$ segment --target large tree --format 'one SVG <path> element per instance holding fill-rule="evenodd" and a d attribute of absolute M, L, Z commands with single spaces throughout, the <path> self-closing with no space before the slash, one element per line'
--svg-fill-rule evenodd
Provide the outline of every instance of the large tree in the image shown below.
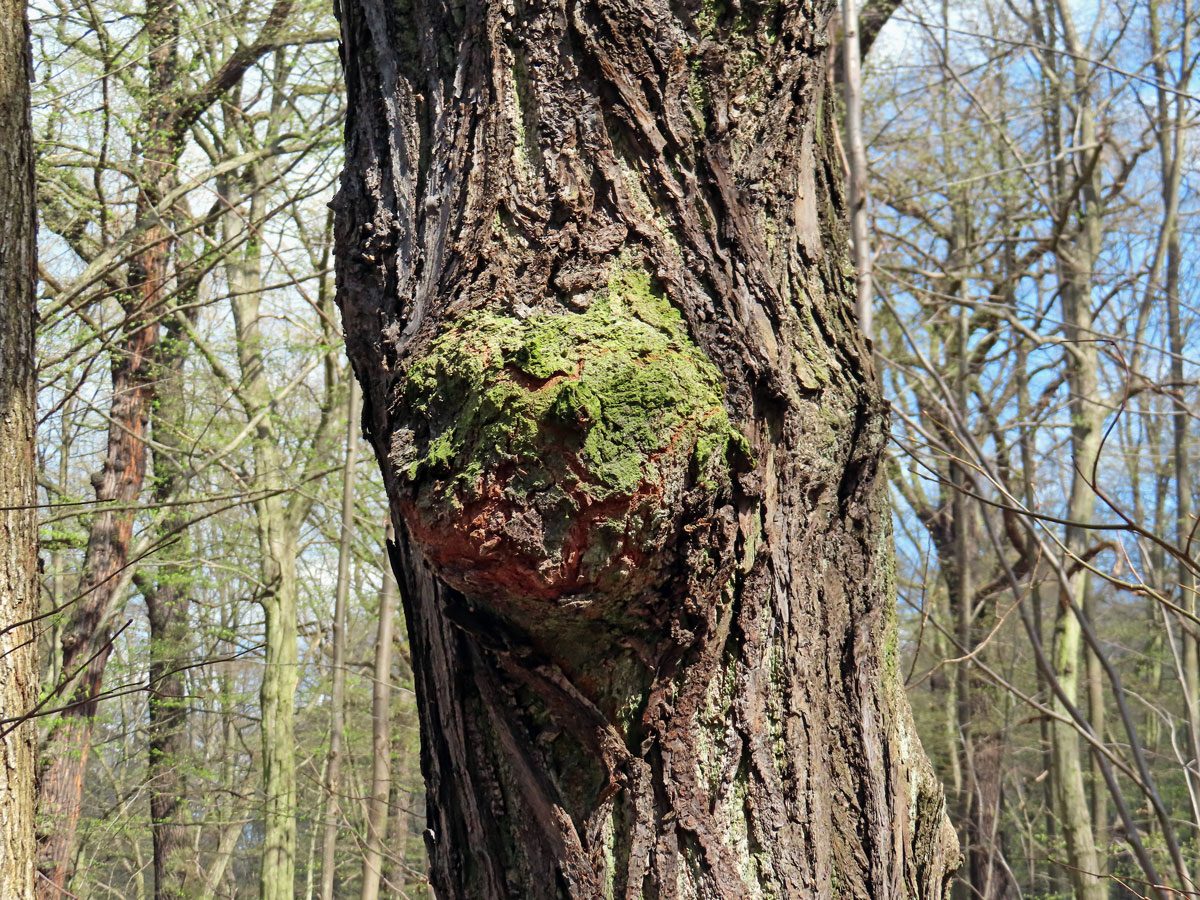
<path fill-rule="evenodd" d="M 36 275 L 34 179 L 29 82 L 31 67 L 24 4 L 15 0 L 0 1 L 0 135 L 0 253 L 0 883 L 5 898 L 31 900 L 34 895 L 34 825 L 35 727 L 31 720 L 22 720 L 36 700 L 38 677 L 33 623 L 38 598 L 33 437 L 35 374 L 34 348 Z"/>
<path fill-rule="evenodd" d="M 349 109 L 346 170 L 336 203 L 339 289 L 349 353 L 364 391 L 364 426 L 383 470 L 397 536 L 392 554 L 405 605 L 420 709 L 432 884 L 443 900 L 491 898 L 903 896 L 941 898 L 957 861 L 957 846 L 895 672 L 891 535 L 881 462 L 888 422 L 868 344 L 856 328 L 833 100 L 826 90 L 829 3 L 675 0 L 344 0 L 341 10 Z"/>
<path fill-rule="evenodd" d="M 117 258 L 122 258 L 119 247 L 128 241 L 125 278 L 113 287 L 124 317 L 111 349 L 112 391 L 105 456 L 100 470 L 92 479 L 97 506 L 90 525 L 77 598 L 71 604 L 61 642 L 61 669 L 65 679 L 54 689 L 69 700 L 43 742 L 39 772 L 38 829 L 39 897 L 55 900 L 64 893 L 73 868 L 84 781 L 105 669 L 113 649 L 112 626 L 124 586 L 139 561 L 131 558 L 136 508 L 147 470 L 147 430 L 159 378 L 174 364 L 170 358 L 180 350 L 163 350 L 159 327 L 173 288 L 172 198 L 177 199 L 177 165 L 191 127 L 278 41 L 294 0 L 275 0 L 256 37 L 230 54 L 213 75 L 193 90 L 183 90 L 178 74 L 179 9 L 174 0 L 146 0 L 141 19 L 150 50 L 146 53 L 147 90 L 141 99 L 142 130 L 136 193 L 136 222 L 131 234 L 93 258 L 80 281 L 86 285 Z M 171 826 L 176 803 L 157 781 L 152 789 L 160 850 Z M 161 762 L 163 737 L 179 724 L 163 721 L 162 695 L 155 697 L 155 752 Z M 178 600 L 157 595 L 150 600 L 159 634 L 168 607 Z"/>

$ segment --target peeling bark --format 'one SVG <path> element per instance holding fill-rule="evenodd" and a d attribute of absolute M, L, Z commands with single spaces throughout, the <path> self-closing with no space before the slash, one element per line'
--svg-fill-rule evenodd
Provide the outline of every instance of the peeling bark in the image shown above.
<path fill-rule="evenodd" d="M 112 390 L 106 455 L 101 471 L 92 476 L 97 506 L 90 528 L 78 594 L 61 641 L 63 677 L 79 679 L 66 695 L 71 702 L 45 740 L 39 777 L 38 841 L 39 899 L 59 900 L 71 876 L 94 718 L 108 658 L 114 605 L 128 565 L 135 510 L 147 469 L 146 434 L 155 385 L 156 356 L 159 345 L 159 317 L 171 274 L 172 239 L 169 230 L 155 216 L 130 259 L 127 288 L 117 296 L 125 318 L 122 333 L 112 353 Z M 167 124 L 173 112 L 170 97 L 176 75 L 177 14 L 172 0 L 153 0 L 146 5 L 145 26 L 154 47 L 149 64 L 151 100 L 148 104 L 144 180 L 136 201 L 138 220 L 151 221 L 153 209 L 171 182 L 171 165 L 178 151 L 167 139 Z"/>
<path fill-rule="evenodd" d="M 891 539 L 880 465 L 887 419 L 867 344 L 855 325 L 840 170 L 833 159 L 824 52 L 831 4 L 471 0 L 462 4 L 351 2 L 341 8 L 349 109 L 346 173 L 336 202 L 339 294 L 349 351 L 364 392 L 364 426 L 383 470 L 397 535 L 393 557 L 408 624 L 421 722 L 432 886 L 441 898 L 943 897 L 959 854 L 940 791 L 919 745 L 895 668 Z M 652 378 L 669 391 L 635 390 L 637 379 L 666 358 L 677 375 Z M 715 372 L 719 411 L 707 409 L 705 364 Z M 594 522 L 577 537 L 563 537 L 578 520 Z M 547 329 L 576 338 L 550 346 Z"/>
<path fill-rule="evenodd" d="M 124 333 L 113 352 L 111 402 L 106 456 L 101 471 L 92 477 L 97 506 L 90 528 L 79 592 L 61 641 L 63 677 L 78 676 L 78 686 L 67 695 L 72 704 L 61 715 L 42 747 L 42 766 L 39 776 L 39 870 L 45 877 L 38 882 L 39 896 L 47 900 L 58 900 L 70 877 L 93 724 L 105 668 L 111 651 L 110 634 L 118 588 L 128 567 L 135 506 L 143 485 L 147 467 L 146 434 L 154 387 L 154 360 L 159 338 L 158 313 L 170 271 L 169 233 L 159 224 L 147 228 L 143 245 L 130 262 L 129 290 L 119 297 L 125 317 Z M 142 191 L 138 201 L 139 214 L 145 215 L 155 200 Z M 148 183 L 161 184 L 162 166 L 149 166 Z"/>

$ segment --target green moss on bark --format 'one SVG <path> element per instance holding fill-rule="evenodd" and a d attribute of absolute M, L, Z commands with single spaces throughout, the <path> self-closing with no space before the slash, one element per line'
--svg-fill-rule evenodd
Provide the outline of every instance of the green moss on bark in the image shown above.
<path fill-rule="evenodd" d="M 745 441 L 733 427 L 724 408 L 722 380 L 714 365 L 691 340 L 681 317 L 642 270 L 621 267 L 583 313 L 539 313 L 523 318 L 479 309 L 448 325 L 409 372 L 403 396 L 413 428 L 399 433 L 393 445 L 393 464 L 414 490 L 410 514 L 414 533 L 454 585 L 475 596 L 514 593 L 541 599 L 646 584 L 657 569 L 656 557 L 682 524 L 674 520 L 681 498 L 689 490 L 715 492 L 728 482 L 727 458 L 731 442 L 744 449 Z"/>
<path fill-rule="evenodd" d="M 650 289 L 649 277 L 641 271 L 620 274 L 584 314 L 536 314 L 524 321 L 483 311 L 470 314 L 433 342 L 430 354 L 412 367 L 405 394 L 415 412 L 429 418 L 432 432 L 426 451 L 407 463 L 405 474 L 412 482 L 428 476 L 441 480 L 445 491 L 478 489 L 483 472 L 505 462 L 537 462 L 542 446 L 558 437 L 581 439 L 577 448 L 581 487 L 595 499 L 634 492 L 646 474 L 647 461 L 682 441 L 698 449 L 703 462 L 736 438 L 723 408 L 720 377 L 712 363 L 689 341 L 678 313 Z"/>

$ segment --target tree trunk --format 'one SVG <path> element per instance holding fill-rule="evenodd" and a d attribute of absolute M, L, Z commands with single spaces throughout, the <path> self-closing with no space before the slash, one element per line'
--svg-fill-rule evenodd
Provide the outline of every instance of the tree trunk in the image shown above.
<path fill-rule="evenodd" d="M 261 579 L 266 588 L 260 600 L 264 613 L 264 667 L 260 690 L 264 810 L 264 840 L 260 879 L 261 900 L 292 900 L 294 889 L 296 834 L 296 791 L 294 713 L 298 680 L 297 607 L 299 590 L 296 568 L 298 541 L 296 522 L 283 501 L 283 460 L 270 416 L 263 414 L 271 404 L 271 390 L 264 371 L 259 248 L 256 239 L 249 239 L 245 248 L 227 266 L 247 417 L 257 422 L 253 448 L 255 489 L 265 492 L 254 504 L 259 540 Z M 228 242 L 238 240 L 245 221 L 235 211 L 226 216 Z M 248 221 L 261 222 L 261 215 L 251 211 Z M 261 202 L 257 193 L 251 203 Z M 231 199 L 231 211 L 238 208 Z"/>
<path fill-rule="evenodd" d="M 37 639 L 32 622 L 38 608 L 38 575 L 34 443 L 36 373 L 34 350 L 36 315 L 36 242 L 35 196 L 29 84 L 32 71 L 24 3 L 0 1 L 0 132 L 6 136 L 0 143 L 0 378 L 0 721 L 0 785 L 0 885 L 11 900 L 33 900 L 35 875 L 34 798 L 36 728 L 33 721 L 18 721 L 34 706 L 38 691 Z"/>
<path fill-rule="evenodd" d="M 1082 557 L 1089 545 L 1088 529 L 1095 507 L 1095 490 L 1091 482 L 1100 447 L 1105 410 L 1099 403 L 1099 355 L 1093 328 L 1092 291 L 1093 269 L 1100 247 L 1103 210 L 1100 203 L 1098 166 L 1086 181 L 1082 191 L 1084 204 L 1074 241 L 1059 253 L 1065 340 L 1071 343 L 1066 359 L 1070 417 L 1072 466 L 1067 516 L 1065 547 L 1071 559 Z M 1052 724 L 1053 775 L 1070 876 L 1077 900 L 1102 900 L 1108 891 L 1102 880 L 1106 870 L 1095 836 L 1104 825 L 1094 815 L 1108 804 L 1101 801 L 1102 784 L 1096 763 L 1092 767 L 1092 803 L 1088 803 L 1083 774 L 1084 764 L 1077 733 L 1061 697 L 1055 696 L 1051 706 L 1062 718 Z M 1075 609 L 1091 609 L 1087 569 L 1080 570 L 1070 577 L 1069 592 L 1062 588 L 1055 619 L 1053 664 L 1067 700 L 1076 705 L 1079 696 L 1082 629 Z M 1077 104 L 1081 146 L 1093 147 L 1096 141 L 1085 50 L 1076 33 L 1070 11 L 1061 0 L 1054 0 L 1064 32 L 1063 39 L 1073 57 L 1074 95 L 1063 102 Z M 1085 686 L 1089 689 L 1089 714 L 1095 729 L 1097 707 L 1103 699 L 1093 700 L 1097 684 L 1091 651 L 1084 653 Z M 1058 180 L 1064 195 L 1073 175 L 1059 162 Z"/>
<path fill-rule="evenodd" d="M 298 680 L 297 614 L 300 587 L 296 568 L 302 529 L 316 496 L 308 491 L 287 491 L 289 462 L 285 453 L 286 444 L 277 427 L 277 398 L 268 379 L 264 358 L 270 337 L 265 328 L 270 317 L 264 306 L 262 247 L 257 229 L 265 219 L 271 175 L 268 162 L 251 164 L 241 177 L 224 181 L 221 194 L 229 212 L 222 218 L 225 243 L 240 249 L 226 260 L 225 270 L 230 289 L 241 383 L 235 394 L 253 431 L 251 486 L 261 494 L 254 502 L 263 589 L 259 599 L 264 613 L 264 663 L 260 694 L 262 729 L 263 848 L 260 873 L 260 900 L 293 900 L 296 862 L 296 769 L 295 702 Z M 339 383 L 330 365 L 319 421 L 308 437 L 308 454 L 294 477 L 299 485 L 311 480 L 332 452 L 329 430 Z M 235 96 L 226 108 L 227 143 L 237 146 L 242 115 Z"/>
<path fill-rule="evenodd" d="M 45 877 L 39 883 L 39 895 L 47 900 L 57 900 L 70 876 L 94 716 L 110 649 L 112 608 L 128 559 L 133 523 L 133 506 L 140 494 L 146 468 L 145 435 L 152 389 L 152 355 L 157 342 L 158 324 L 147 312 L 154 305 L 161 269 L 140 283 L 146 293 L 125 308 L 130 324 L 113 361 L 113 400 L 109 418 L 108 452 L 101 472 L 94 480 L 98 509 L 90 529 L 83 574 L 72 614 L 62 638 L 62 678 L 76 678 L 79 687 L 64 692 L 73 705 L 63 711 L 44 744 L 39 782 L 39 869 Z"/>
<path fill-rule="evenodd" d="M 372 690 L 372 767 L 371 790 L 368 806 L 365 849 L 360 900 L 378 900 L 381 875 L 383 871 L 383 850 L 388 824 L 388 804 L 392 781 L 390 724 L 391 710 L 391 660 L 398 585 L 389 572 L 385 570 L 379 603 Z M 389 523 L 386 532 L 388 542 L 394 542 L 394 533 Z M 393 852 L 404 853 L 401 848 L 393 848 Z"/>
<path fill-rule="evenodd" d="M 392 900 L 409 900 L 414 896 L 427 896 L 427 892 L 417 894 L 414 876 L 424 885 L 423 873 L 415 871 L 409 864 L 410 851 L 414 851 L 420 859 L 425 856 L 420 827 L 415 827 L 424 813 L 423 783 L 417 771 L 418 755 L 413 752 L 417 716 L 407 703 L 398 708 L 392 724 L 392 779 L 388 802 L 390 809 L 387 837 L 388 851 L 386 855 L 382 880 L 387 889 L 386 896 Z M 394 528 L 388 525 L 388 540 L 394 543 Z M 388 579 L 393 586 L 388 589 L 399 592 L 393 576 Z M 406 665 L 404 670 L 411 681 L 411 675 Z"/>
<path fill-rule="evenodd" d="M 860 328 L 868 338 L 872 337 L 872 300 L 873 286 L 872 273 L 873 263 L 870 242 L 870 225 L 867 197 L 868 172 L 865 143 L 862 127 L 862 86 L 859 7 L 857 0 L 842 0 L 843 34 L 843 56 L 847 160 L 849 168 L 848 187 L 849 214 L 853 260 L 857 276 L 856 289 L 856 309 Z"/>
<path fill-rule="evenodd" d="M 191 896 L 187 887 L 190 851 L 185 812 L 186 780 L 184 776 L 188 746 L 185 666 L 192 652 L 188 616 L 192 588 L 185 528 L 188 515 L 184 506 L 165 506 L 159 528 L 161 565 L 155 567 L 153 579 L 138 579 L 146 604 L 150 631 L 149 698 L 149 743 L 147 765 L 147 789 L 150 801 L 154 878 L 154 900 L 179 900 Z M 186 405 L 183 384 L 187 336 L 178 317 L 188 314 L 179 311 L 168 318 L 157 371 L 156 401 L 151 423 L 155 444 L 152 453 L 155 501 L 167 504 L 182 491 L 188 475 L 184 463 L 187 452 Z"/>
<path fill-rule="evenodd" d="M 340 774 L 343 736 L 345 729 L 345 653 L 347 606 L 349 590 L 354 508 L 354 489 L 357 459 L 357 434 L 360 429 L 358 403 L 359 393 L 356 384 L 352 384 L 347 394 L 347 426 L 345 458 L 343 468 L 343 498 L 332 641 L 330 716 L 330 742 L 324 787 L 326 796 L 322 862 L 321 900 L 331 900 L 334 896 L 336 842 L 339 823 L 342 817 L 340 797 Z"/>
<path fill-rule="evenodd" d="M 1168 86 L 1173 80 L 1183 85 L 1188 78 L 1170 71 L 1162 45 L 1159 3 L 1148 4 L 1149 33 L 1155 77 L 1157 82 L 1158 142 L 1162 182 L 1163 218 L 1160 241 L 1166 257 L 1162 285 L 1166 298 L 1169 337 L 1173 451 L 1172 456 L 1175 487 L 1175 545 L 1188 557 L 1196 539 L 1192 507 L 1192 471 L 1189 430 L 1191 414 L 1186 402 L 1184 363 L 1187 348 L 1181 311 L 1180 286 L 1182 248 L 1179 223 L 1187 107 Z M 1200 739 L 1197 735 L 1200 697 L 1200 654 L 1197 639 L 1191 629 L 1181 629 L 1184 646 L 1184 694 L 1194 753 L 1200 750 Z M 1196 614 L 1197 582 L 1191 567 L 1181 557 L 1175 571 L 1178 602 L 1190 616 Z M 1191 24 L 1189 4 L 1180 9 L 1185 24 L 1180 35 L 1179 56 L 1181 60 L 1190 58 Z M 1189 769 L 1189 779 L 1195 784 L 1196 778 Z"/>
<path fill-rule="evenodd" d="M 111 622 L 129 558 L 135 511 L 146 473 L 147 455 L 146 432 L 154 390 L 155 355 L 159 344 L 159 307 L 167 295 L 171 256 L 171 233 L 155 209 L 171 180 L 172 163 L 177 153 L 168 125 L 173 112 L 171 97 L 175 89 L 177 16 L 172 0 L 150 0 L 145 7 L 144 24 L 153 51 L 149 54 L 149 94 L 141 185 L 136 202 L 137 219 L 149 223 L 130 259 L 126 292 L 118 296 L 124 316 L 121 336 L 112 352 L 112 392 L 106 454 L 101 471 L 91 476 L 97 503 L 89 534 L 78 595 L 62 637 L 62 678 L 75 680 L 63 693 L 73 703 L 63 712 L 44 742 L 39 785 L 39 896 L 43 900 L 59 900 L 70 878 L 93 724 L 107 661 L 111 652 Z"/>
<path fill-rule="evenodd" d="M 891 537 L 881 463 L 887 421 L 868 347 L 855 322 L 840 167 L 833 163 L 834 119 L 824 97 L 828 3 L 709 4 L 639 0 L 387 4 L 358 0 L 341 7 L 349 106 L 347 167 L 338 201 L 339 289 L 350 355 L 364 390 L 364 423 L 382 467 L 397 534 L 396 558 L 419 698 L 432 885 L 439 898 L 942 897 L 958 856 L 942 797 L 917 740 L 895 666 Z"/>

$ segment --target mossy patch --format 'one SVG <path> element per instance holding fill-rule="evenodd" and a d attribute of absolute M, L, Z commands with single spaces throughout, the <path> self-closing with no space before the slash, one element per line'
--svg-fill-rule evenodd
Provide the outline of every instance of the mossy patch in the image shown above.
<path fill-rule="evenodd" d="M 577 476 L 582 489 L 594 499 L 634 492 L 644 477 L 647 460 L 665 452 L 677 441 L 701 447 L 705 457 L 724 447 L 733 434 L 722 401 L 721 378 L 713 365 L 687 338 L 681 317 L 665 300 L 651 292 L 647 274 L 629 271 L 616 277 L 584 314 L 537 314 L 523 321 L 483 311 L 468 314 L 433 342 L 430 353 L 411 369 L 404 394 L 412 410 L 428 421 L 430 432 L 426 452 L 406 463 L 405 476 L 414 482 L 431 476 L 441 482 L 443 495 L 479 492 L 485 471 L 507 463 L 527 462 L 540 471 L 545 445 L 559 443 L 578 458 Z"/>
<path fill-rule="evenodd" d="M 414 424 L 394 439 L 392 461 L 400 477 L 413 487 L 412 528 L 434 563 L 459 576 L 462 590 L 485 594 L 512 591 L 539 598 L 617 589 L 637 571 L 643 576 L 654 570 L 653 558 L 680 524 L 671 519 L 685 490 L 715 490 L 728 481 L 727 454 L 731 440 L 743 445 L 724 408 L 722 379 L 713 364 L 691 340 L 681 317 L 642 270 L 621 268 L 581 313 L 537 313 L 524 319 L 479 309 L 448 325 L 409 371 L 403 394 L 407 420 Z"/>

